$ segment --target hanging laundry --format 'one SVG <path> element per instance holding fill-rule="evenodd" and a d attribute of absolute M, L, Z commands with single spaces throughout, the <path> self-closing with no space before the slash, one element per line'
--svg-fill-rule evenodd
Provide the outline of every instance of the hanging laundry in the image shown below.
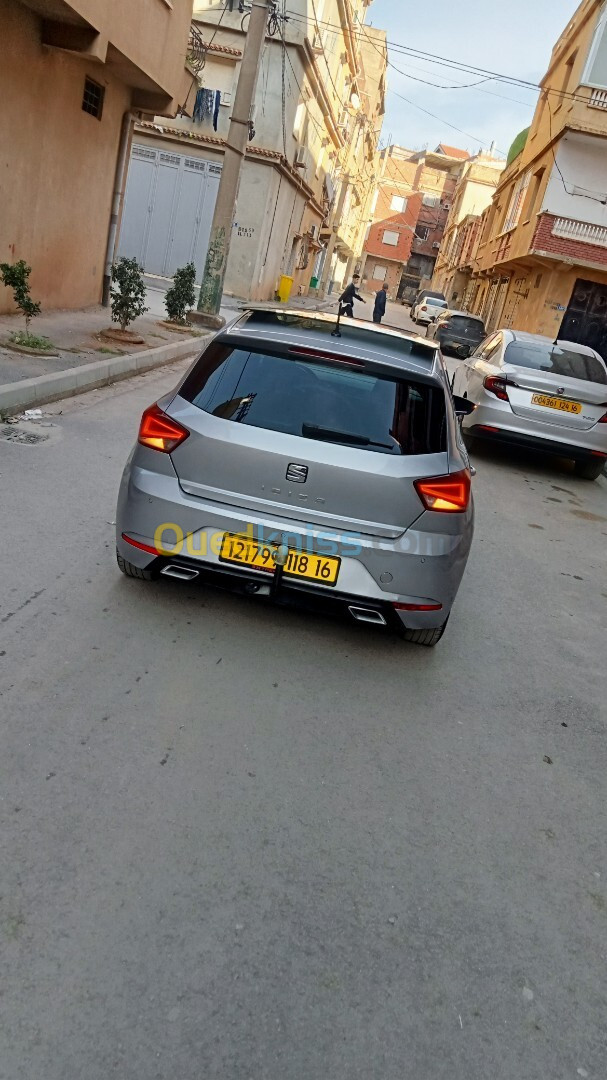
<path fill-rule="evenodd" d="M 193 122 L 200 124 L 207 120 L 211 120 L 213 116 L 215 101 L 215 91 L 204 88 L 200 88 L 197 92 L 193 112 Z"/>
<path fill-rule="evenodd" d="M 218 127 L 218 123 L 219 113 L 221 102 L 221 93 L 219 90 L 215 92 L 215 96 L 213 114 L 213 128 L 217 133 Z"/>

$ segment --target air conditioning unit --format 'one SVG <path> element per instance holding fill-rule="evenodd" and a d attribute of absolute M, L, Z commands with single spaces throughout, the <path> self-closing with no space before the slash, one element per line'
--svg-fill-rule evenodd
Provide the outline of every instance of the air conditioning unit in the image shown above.
<path fill-rule="evenodd" d="M 312 240 L 317 239 L 319 231 L 319 226 L 316 224 L 311 224 L 308 229 L 308 234 Z"/>
<path fill-rule="evenodd" d="M 307 149 L 301 145 L 297 150 L 294 161 L 294 166 L 299 169 L 305 169 L 307 166 Z"/>

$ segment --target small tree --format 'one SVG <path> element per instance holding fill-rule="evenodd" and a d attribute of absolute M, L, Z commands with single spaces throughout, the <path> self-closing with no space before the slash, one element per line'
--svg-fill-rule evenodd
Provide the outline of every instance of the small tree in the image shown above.
<path fill-rule="evenodd" d="M 143 279 L 143 268 L 139 266 L 136 260 L 122 257 L 112 266 L 112 278 L 111 301 L 112 320 L 119 323 L 121 330 L 125 331 L 132 321 L 149 310 L 145 304 L 145 287 Z"/>
<path fill-rule="evenodd" d="M 184 267 L 178 269 L 173 278 L 173 285 L 167 292 L 165 298 L 165 305 L 169 320 L 182 325 L 187 325 L 186 312 L 194 306 L 196 298 L 194 289 L 196 272 L 195 265 L 191 262 Z"/>
<path fill-rule="evenodd" d="M 41 310 L 41 305 L 31 299 L 29 281 L 29 276 L 32 268 L 26 264 L 23 259 L 13 264 L 4 263 L 0 264 L 0 278 L 5 286 L 12 289 L 15 303 L 24 316 L 26 327 L 26 335 L 29 335 L 29 326 L 31 318 L 39 314 Z"/>

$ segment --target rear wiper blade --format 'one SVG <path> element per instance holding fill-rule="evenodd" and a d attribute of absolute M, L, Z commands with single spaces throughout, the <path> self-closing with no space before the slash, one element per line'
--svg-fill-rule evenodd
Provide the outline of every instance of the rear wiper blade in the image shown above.
<path fill-rule="evenodd" d="M 332 440 L 358 446 L 376 446 L 388 449 L 393 449 L 393 445 L 374 441 L 363 435 L 326 428 L 321 426 L 307 423 L 303 423 L 302 428 L 302 436 L 310 438 L 315 438 L 325 440 Z"/>

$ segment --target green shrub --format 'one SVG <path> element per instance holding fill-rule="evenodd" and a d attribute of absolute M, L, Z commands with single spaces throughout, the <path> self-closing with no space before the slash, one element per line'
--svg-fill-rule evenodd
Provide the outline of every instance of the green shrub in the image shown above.
<path fill-rule="evenodd" d="M 0 263 L 0 278 L 5 286 L 12 289 L 15 303 L 25 318 L 26 334 L 29 334 L 29 326 L 31 318 L 39 314 L 41 310 L 41 305 L 31 299 L 29 281 L 29 276 L 32 268 L 26 264 L 24 260 L 20 260 L 14 264 Z"/>
<path fill-rule="evenodd" d="M 167 292 L 165 298 L 165 305 L 169 321 L 183 325 L 188 325 L 186 316 L 188 310 L 194 306 L 196 298 L 194 289 L 196 272 L 194 264 L 191 262 L 184 267 L 178 269 L 173 278 L 173 285 Z"/>
<path fill-rule="evenodd" d="M 143 270 L 134 258 L 121 257 L 112 269 L 111 309 L 113 321 L 119 323 L 122 331 L 126 330 L 130 323 L 149 309 L 145 304 L 145 285 L 143 279 Z"/>

